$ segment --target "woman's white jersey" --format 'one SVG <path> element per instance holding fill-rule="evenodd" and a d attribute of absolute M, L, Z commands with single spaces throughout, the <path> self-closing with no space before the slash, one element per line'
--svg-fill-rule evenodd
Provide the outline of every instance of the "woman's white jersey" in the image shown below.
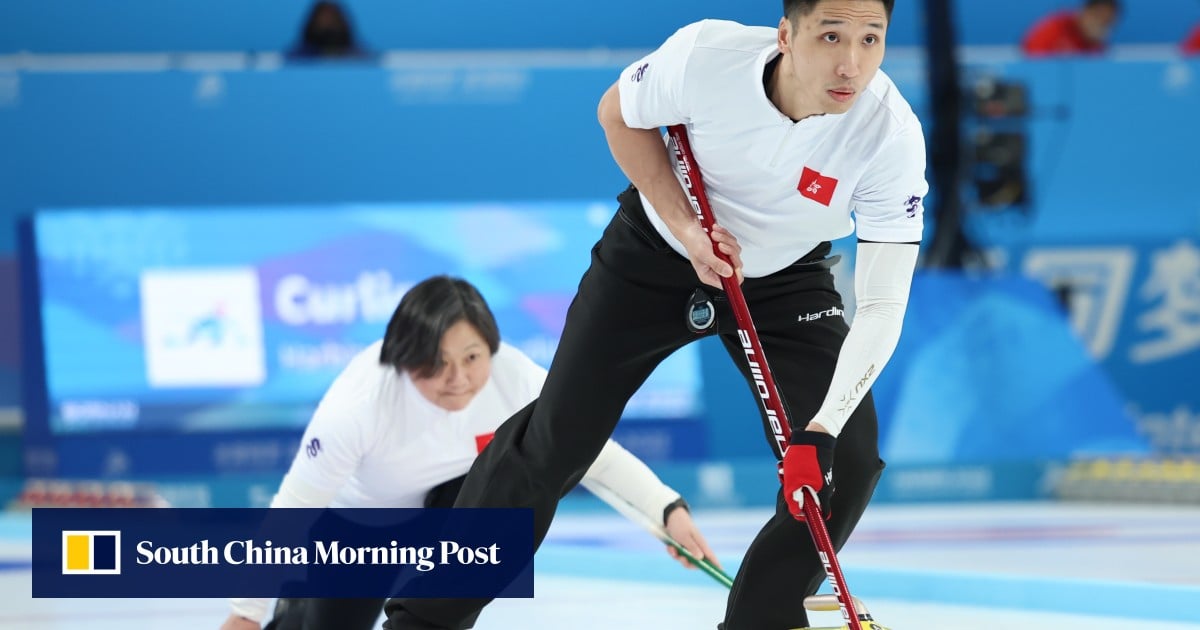
<path fill-rule="evenodd" d="M 422 508 L 426 494 L 437 485 L 464 475 L 498 426 L 537 397 L 547 372 L 513 346 L 503 343 L 492 359 L 490 379 L 464 410 L 451 412 L 434 405 L 418 391 L 409 375 L 379 362 L 382 341 L 378 341 L 355 356 L 326 392 L 306 429 L 295 458 L 270 506 L 274 508 Z M 646 465 L 610 439 L 580 484 L 586 487 L 605 486 L 656 522 L 661 522 L 665 508 L 680 495 L 660 481 Z M 234 613 L 256 621 L 265 618 L 268 599 L 231 599 Z"/>

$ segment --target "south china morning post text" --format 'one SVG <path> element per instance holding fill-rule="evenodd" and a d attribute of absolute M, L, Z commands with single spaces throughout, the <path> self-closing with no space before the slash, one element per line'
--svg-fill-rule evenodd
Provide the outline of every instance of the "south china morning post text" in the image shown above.
<path fill-rule="evenodd" d="M 102 509 L 47 509 L 33 510 L 33 597 L 533 597 L 533 518 L 529 509 Z"/>
<path fill-rule="evenodd" d="M 274 545 L 272 541 L 239 540 L 229 541 L 220 548 L 205 539 L 186 547 L 157 546 L 150 540 L 139 541 L 136 546 L 136 564 L 141 565 L 246 565 L 379 565 L 412 566 L 418 571 L 428 572 L 440 565 L 502 564 L 499 543 L 481 547 L 465 547 L 453 540 L 439 540 L 436 546 L 404 546 L 392 539 L 386 546 L 364 547 L 345 546 L 339 540 L 323 541 L 312 541 L 310 546 L 287 547 Z"/>

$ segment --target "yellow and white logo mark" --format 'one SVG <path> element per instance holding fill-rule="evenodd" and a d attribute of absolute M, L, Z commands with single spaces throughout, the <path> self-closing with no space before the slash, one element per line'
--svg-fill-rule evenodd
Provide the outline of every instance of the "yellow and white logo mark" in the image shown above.
<path fill-rule="evenodd" d="M 120 574 L 120 531 L 73 531 L 63 530 L 62 535 L 62 574 L 67 575 L 87 575 Z"/>

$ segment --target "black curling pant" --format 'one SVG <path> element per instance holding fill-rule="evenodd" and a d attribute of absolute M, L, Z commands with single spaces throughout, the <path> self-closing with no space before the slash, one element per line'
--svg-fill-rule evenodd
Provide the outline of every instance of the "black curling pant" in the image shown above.
<path fill-rule="evenodd" d="M 535 545 L 542 542 L 561 497 L 577 483 L 611 435 L 626 403 L 662 359 L 698 337 L 685 326 L 685 309 L 694 290 L 701 286 L 690 263 L 671 249 L 648 222 L 635 191 L 629 189 L 619 197 L 622 205 L 591 252 L 591 262 L 568 312 L 564 332 L 539 399 L 504 423 L 472 466 L 455 507 L 529 507 L 535 511 Z M 830 310 L 843 308 L 831 276 L 828 243 L 823 243 L 796 263 L 768 277 L 746 279 L 743 288 L 774 377 L 788 405 L 792 422 L 803 427 L 818 409 L 825 396 L 848 327 L 841 316 Z M 789 516 L 780 491 L 776 511 L 751 544 L 729 596 L 725 624 L 727 630 L 784 630 L 808 625 L 802 599 L 817 590 L 825 574 L 805 525 Z M 867 395 L 847 423 L 838 440 L 834 468 L 835 492 L 829 529 L 836 546 L 841 547 L 864 511 L 883 467 L 877 451 L 877 424 L 871 399 Z M 388 600 L 386 629 L 469 628 L 487 599 L 397 599 Z M 749 375 L 733 316 L 721 291 L 709 288 L 720 320 L 711 333 L 719 333 L 737 364 Z"/>
<path fill-rule="evenodd" d="M 264 626 L 264 630 L 370 630 L 376 627 L 376 622 L 384 608 L 385 598 L 280 598 L 277 603 L 271 620 Z M 465 477 L 457 477 L 432 488 L 424 500 L 424 508 L 452 508 Z"/>

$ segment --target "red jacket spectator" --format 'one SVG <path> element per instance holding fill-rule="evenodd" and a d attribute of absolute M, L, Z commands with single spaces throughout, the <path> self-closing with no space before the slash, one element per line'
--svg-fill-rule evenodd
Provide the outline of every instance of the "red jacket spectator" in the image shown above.
<path fill-rule="evenodd" d="M 1118 14 L 1117 0 L 1086 0 L 1083 7 L 1076 11 L 1059 12 L 1043 18 L 1029 30 L 1023 42 L 1023 48 L 1026 54 L 1033 56 L 1041 56 L 1101 53 L 1106 49 L 1109 34 Z"/>
<path fill-rule="evenodd" d="M 1186 38 L 1182 44 L 1182 52 L 1185 54 L 1200 54 L 1200 25 L 1197 25 L 1190 35 Z"/>

